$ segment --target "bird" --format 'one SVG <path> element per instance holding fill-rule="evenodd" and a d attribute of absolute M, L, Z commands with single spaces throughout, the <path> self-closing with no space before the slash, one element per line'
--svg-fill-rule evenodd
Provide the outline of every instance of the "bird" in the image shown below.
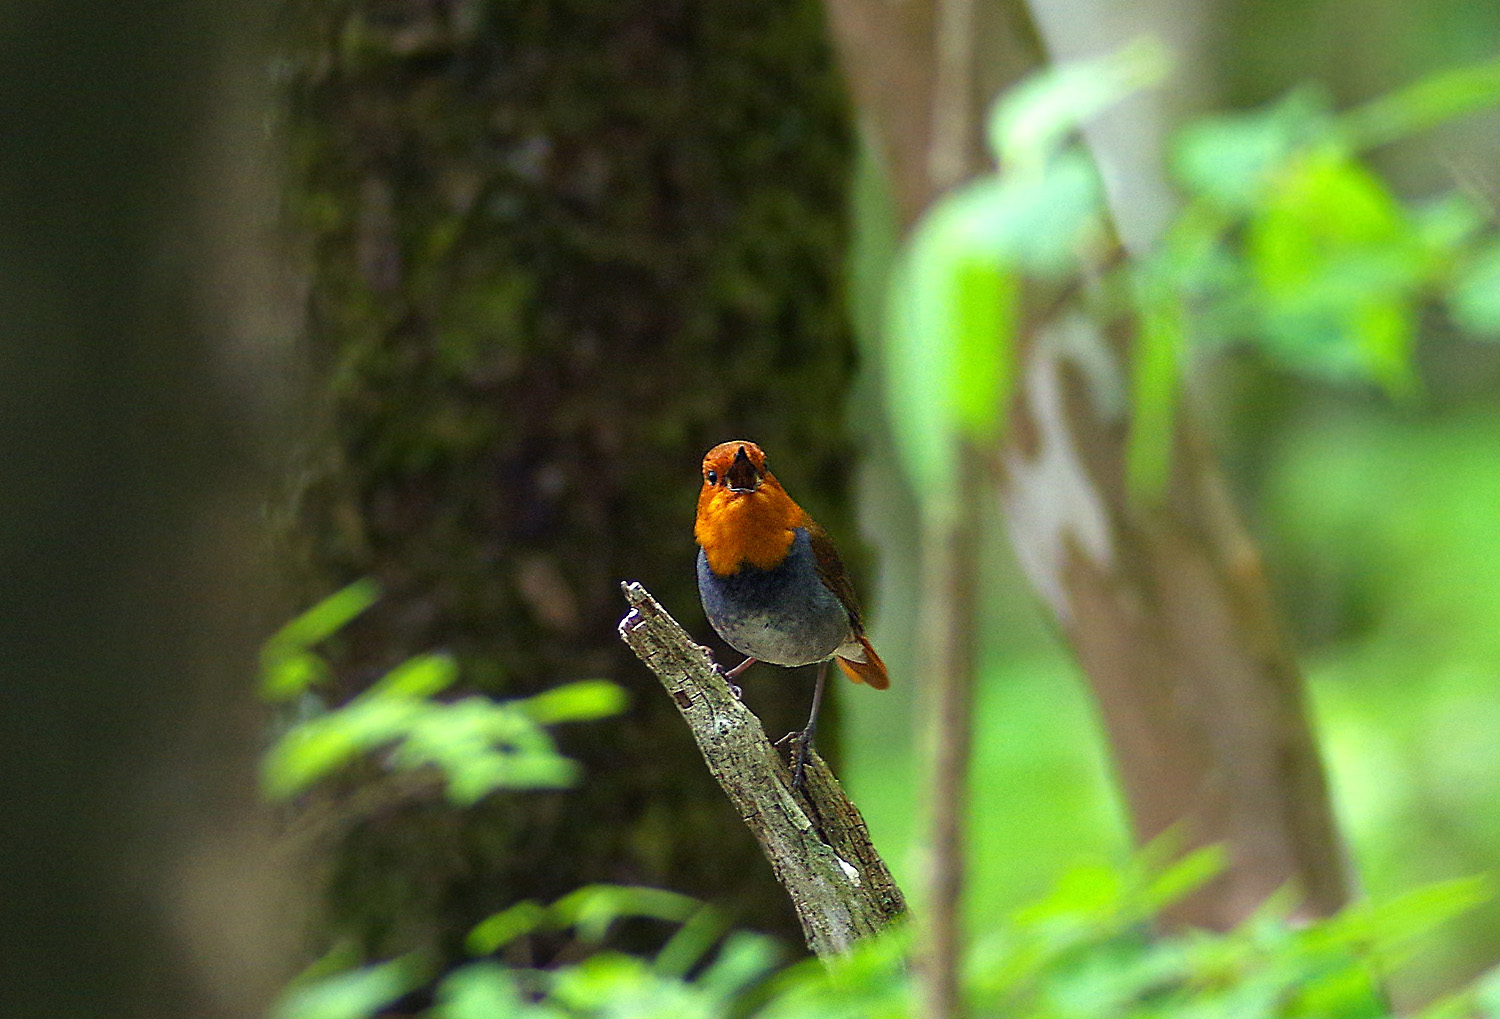
<path fill-rule="evenodd" d="M 866 636 L 853 585 L 829 535 L 789 495 L 768 468 L 766 455 L 754 441 L 736 440 L 716 444 L 702 459 L 702 485 L 696 506 L 697 576 L 701 602 L 710 624 L 731 648 L 748 657 L 724 674 L 731 684 L 756 661 L 787 667 L 819 664 L 808 726 L 797 736 L 793 788 L 801 788 L 824 690 L 828 661 L 833 660 L 850 680 L 881 690 L 889 688 L 888 671 Z"/>

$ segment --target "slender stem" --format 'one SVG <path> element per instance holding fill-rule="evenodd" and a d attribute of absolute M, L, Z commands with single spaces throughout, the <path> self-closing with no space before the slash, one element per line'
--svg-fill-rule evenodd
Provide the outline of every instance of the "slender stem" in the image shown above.
<path fill-rule="evenodd" d="M 974 172 L 973 154 L 978 118 L 975 82 L 975 0 L 938 0 L 936 30 L 931 143 L 928 154 L 928 171 L 933 194 L 939 194 L 954 187 Z"/>
<path fill-rule="evenodd" d="M 949 511 L 926 513 L 923 530 L 924 675 L 928 694 L 925 741 L 930 765 L 927 800 L 930 804 L 930 847 L 925 934 L 919 969 L 923 1014 L 929 1019 L 954 1019 L 964 1014 L 960 982 L 962 951 L 962 903 L 969 763 L 971 757 L 979 540 L 978 512 L 982 469 L 977 456 L 966 446 L 961 457 L 960 492 Z"/>

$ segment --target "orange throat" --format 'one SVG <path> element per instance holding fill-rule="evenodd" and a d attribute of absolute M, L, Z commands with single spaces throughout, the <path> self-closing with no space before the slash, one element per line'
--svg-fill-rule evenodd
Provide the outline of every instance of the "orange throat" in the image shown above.
<path fill-rule="evenodd" d="M 709 566 L 716 575 L 727 576 L 736 572 L 746 563 L 763 570 L 773 569 L 784 560 L 792 544 L 795 528 L 801 524 L 805 514 L 772 477 L 767 477 L 754 492 L 736 493 L 720 487 L 705 485 L 699 496 L 694 533 L 698 544 L 703 548 Z"/>

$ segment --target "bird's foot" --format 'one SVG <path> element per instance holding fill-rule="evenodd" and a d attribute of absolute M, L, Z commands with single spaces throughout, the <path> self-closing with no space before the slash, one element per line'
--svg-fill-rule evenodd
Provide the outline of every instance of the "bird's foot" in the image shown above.
<path fill-rule="evenodd" d="M 742 688 L 734 682 L 735 674 L 733 670 L 726 670 L 722 666 L 715 662 L 713 665 L 714 670 L 724 679 L 734 697 L 738 700 L 743 700 Z"/>
<path fill-rule="evenodd" d="M 808 729 L 797 733 L 789 734 L 788 738 L 795 736 L 795 751 L 792 784 L 792 789 L 806 792 L 805 777 L 805 768 L 811 752 L 813 731 Z"/>

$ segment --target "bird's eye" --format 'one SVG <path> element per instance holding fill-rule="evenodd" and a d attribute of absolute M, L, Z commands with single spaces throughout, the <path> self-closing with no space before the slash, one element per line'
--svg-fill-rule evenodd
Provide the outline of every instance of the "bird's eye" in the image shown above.
<path fill-rule="evenodd" d="M 714 471 L 711 470 L 706 473 L 706 479 L 710 485 L 716 485 L 718 481 L 718 474 Z"/>

